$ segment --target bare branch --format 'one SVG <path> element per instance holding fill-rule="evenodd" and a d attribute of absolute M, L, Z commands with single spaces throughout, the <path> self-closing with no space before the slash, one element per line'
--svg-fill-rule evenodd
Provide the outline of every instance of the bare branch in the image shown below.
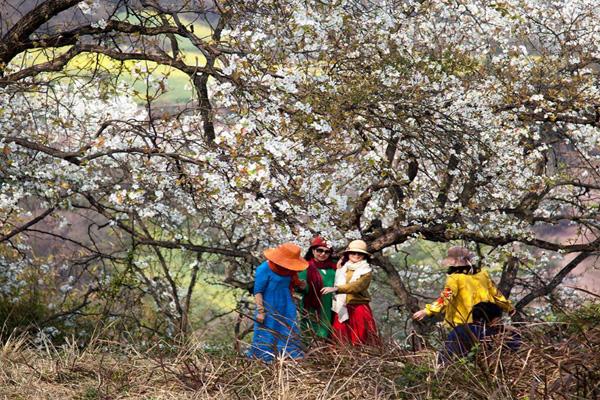
<path fill-rule="evenodd" d="M 0 243 L 5 241 L 22 232 L 26 230 L 30 227 L 36 224 L 45 218 L 53 212 L 56 208 L 56 206 L 52 206 L 44 211 L 43 213 L 32 219 L 26 223 L 14 229 L 10 232 L 4 236 L 0 236 Z"/>
<path fill-rule="evenodd" d="M 537 298 L 550 294 L 558 285 L 562 283 L 563 279 L 582 262 L 588 258 L 593 253 L 587 252 L 582 252 L 563 267 L 551 280 L 551 281 L 528 294 L 516 303 L 515 309 L 520 310 Z"/>
<path fill-rule="evenodd" d="M 79 3 L 81 0 L 48 0 L 43 2 L 25 15 L 0 39 L 0 64 L 7 64 L 13 57 L 21 52 L 25 49 L 24 45 L 28 40 L 29 36 L 33 33 L 43 24 L 61 12 Z M 0 68 L 0 77 L 3 73 L 3 68 Z"/>

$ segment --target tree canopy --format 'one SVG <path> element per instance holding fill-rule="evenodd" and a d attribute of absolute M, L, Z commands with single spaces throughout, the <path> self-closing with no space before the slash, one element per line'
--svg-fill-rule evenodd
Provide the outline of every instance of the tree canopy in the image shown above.
<path fill-rule="evenodd" d="M 350 238 L 365 238 L 402 304 L 415 311 L 417 299 L 408 290 L 393 260 L 399 247 L 417 238 L 437 242 L 463 241 L 478 249 L 480 258 L 504 262 L 501 286 L 510 293 L 520 267 L 546 251 L 569 255 L 561 269 L 526 286 L 517 304 L 519 309 L 554 290 L 574 267 L 598 253 L 599 126 L 600 98 L 598 73 L 600 12 L 593 1 L 506 0 L 493 3 L 486 1 L 349 0 L 173 1 L 37 1 L 14 6 L 4 0 L 0 30 L 0 259 L 5 287 L 19 287 L 20 272 L 28 265 L 42 265 L 86 281 L 84 288 L 75 284 L 63 289 L 79 297 L 58 315 L 88 307 L 126 271 L 139 279 L 134 284 L 184 331 L 194 285 L 202 268 L 221 266 L 229 284 L 246 287 L 263 248 L 290 240 L 305 245 L 317 232 L 341 247 Z M 53 239 L 61 255 L 40 261 L 34 241 Z M 183 251 L 191 268 L 177 272 L 165 257 L 168 251 Z M 568 237 L 549 238 L 545 233 L 556 229 L 568 232 Z M 164 100 L 175 90 L 178 101 Z M 157 278 L 147 265 L 156 262 Z M 183 289 L 179 274 L 188 276 Z"/>

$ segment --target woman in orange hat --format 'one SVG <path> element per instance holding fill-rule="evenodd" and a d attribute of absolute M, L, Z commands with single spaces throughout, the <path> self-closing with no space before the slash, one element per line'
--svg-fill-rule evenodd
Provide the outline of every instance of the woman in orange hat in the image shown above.
<path fill-rule="evenodd" d="M 299 273 L 299 278 L 307 282 L 306 288 L 302 291 L 303 295 L 301 305 L 301 324 L 303 332 L 308 331 L 309 335 L 319 338 L 327 338 L 331 332 L 332 314 L 332 305 L 333 295 L 329 294 L 321 295 L 321 288 L 328 286 L 333 286 L 335 278 L 336 268 L 336 264 L 331 260 L 332 248 L 322 237 L 318 236 L 311 241 L 310 247 L 304 258 L 310 263 L 308 269 Z"/>
<path fill-rule="evenodd" d="M 292 291 L 297 287 L 303 288 L 304 284 L 298 277 L 298 272 L 307 269 L 309 263 L 301 257 L 301 248 L 292 243 L 284 243 L 276 248 L 264 250 L 264 255 L 267 260 L 258 267 L 255 274 L 254 293 L 256 306 L 253 341 L 248 352 L 249 357 L 258 358 L 268 362 L 281 355 L 293 358 L 299 358 L 303 357 L 297 320 L 296 305 L 292 297 Z"/>
<path fill-rule="evenodd" d="M 374 318 L 369 305 L 371 298 L 368 291 L 372 277 L 372 269 L 368 262 L 370 254 L 367 250 L 367 244 L 361 240 L 353 240 L 346 248 L 340 261 L 340 267 L 336 272 L 334 287 L 326 287 L 321 290 L 322 294 L 336 293 L 332 307 L 334 314 L 332 327 L 333 337 L 337 342 L 355 345 L 370 344 L 379 344 L 379 339 Z"/>
<path fill-rule="evenodd" d="M 425 308 L 413 314 L 413 319 L 419 321 L 428 316 L 434 316 L 444 311 L 445 315 L 444 320 L 446 326 L 453 328 L 459 325 L 472 322 L 472 310 L 474 305 L 483 302 L 489 302 L 497 305 L 506 312 L 512 312 L 513 306 L 496 287 L 486 270 L 481 270 L 473 261 L 473 254 L 464 247 L 457 246 L 449 249 L 447 257 L 442 260 L 442 265 L 448 267 L 446 283 L 439 297 L 434 303 L 426 305 Z"/>

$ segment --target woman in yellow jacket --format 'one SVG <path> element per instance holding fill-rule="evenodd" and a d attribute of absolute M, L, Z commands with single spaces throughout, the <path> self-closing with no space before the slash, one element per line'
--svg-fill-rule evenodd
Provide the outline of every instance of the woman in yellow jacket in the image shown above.
<path fill-rule="evenodd" d="M 513 311 L 513 306 L 495 286 L 487 271 L 478 269 L 472 262 L 473 254 L 467 249 L 463 247 L 453 247 L 448 250 L 448 256 L 442 261 L 442 265 L 448 267 L 448 276 L 443 290 L 439 297 L 434 303 L 426 305 L 425 308 L 413 314 L 413 319 L 420 321 L 426 317 L 445 312 L 444 323 L 451 328 L 461 324 L 472 322 L 472 310 L 474 305 L 481 302 L 490 302 L 496 304 L 505 311 L 509 313 Z"/>

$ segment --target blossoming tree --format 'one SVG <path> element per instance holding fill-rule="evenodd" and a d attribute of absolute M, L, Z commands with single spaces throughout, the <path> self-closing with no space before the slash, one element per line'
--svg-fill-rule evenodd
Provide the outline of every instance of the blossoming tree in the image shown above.
<path fill-rule="evenodd" d="M 34 263 L 26 246 L 38 237 L 52 237 L 73 251 L 66 264 L 70 274 L 86 275 L 86 286 L 69 285 L 79 297 L 62 315 L 88 306 L 127 272 L 136 279 L 130 285 L 151 297 L 156 306 L 181 333 L 187 329 L 192 292 L 201 268 L 223 267 L 229 283 L 245 288 L 263 248 L 290 239 L 302 244 L 318 232 L 341 246 L 347 238 L 366 238 L 400 302 L 413 311 L 419 307 L 390 258 L 399 246 L 415 238 L 441 242 L 461 241 L 487 246 L 484 257 L 505 261 L 501 285 L 508 293 L 512 290 L 521 262 L 533 248 L 570 255 L 560 271 L 527 287 L 516 304 L 519 309 L 555 289 L 574 267 L 598 254 L 598 106 L 598 12 L 592 1 L 549 2 L 541 0 L 489 2 L 476 0 L 453 2 L 335 0 L 330 2 L 285 0 L 188 2 L 84 2 L 59 0 L 43 2 L 13 16 L 3 28 L 0 49 L 0 108 L 1 188 L 0 203 L 2 262 L 14 282 L 23 263 Z M 160 97 L 170 90 L 168 76 L 182 75 L 191 87 L 186 102 L 168 106 Z M 570 241 L 544 239 L 541 230 L 567 226 L 577 228 Z M 198 255 L 186 268 L 176 269 L 166 256 L 175 250 Z M 84 235 L 65 228 L 73 214 Z M 136 80 L 144 81 L 143 90 L 130 84 Z"/>

